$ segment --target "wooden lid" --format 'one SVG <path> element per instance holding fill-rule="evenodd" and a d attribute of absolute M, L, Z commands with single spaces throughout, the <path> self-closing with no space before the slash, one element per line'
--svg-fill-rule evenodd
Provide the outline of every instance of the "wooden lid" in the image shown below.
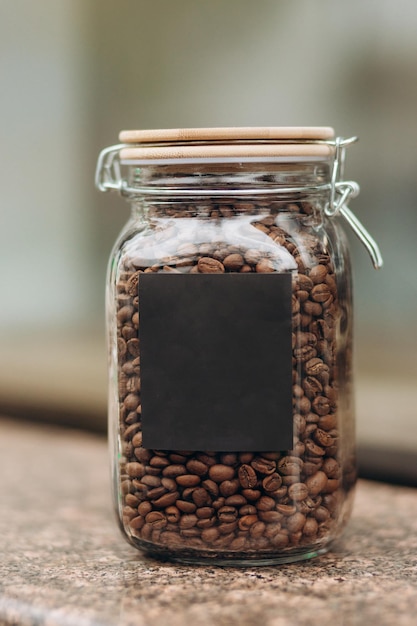
<path fill-rule="evenodd" d="M 121 149 L 119 158 L 123 161 L 146 162 L 167 162 L 212 160 L 223 161 L 234 160 L 271 160 L 287 158 L 328 158 L 334 154 L 334 130 L 329 127 L 231 127 L 227 128 L 198 128 L 121 131 L 119 138 L 123 144 L 132 144 Z"/>

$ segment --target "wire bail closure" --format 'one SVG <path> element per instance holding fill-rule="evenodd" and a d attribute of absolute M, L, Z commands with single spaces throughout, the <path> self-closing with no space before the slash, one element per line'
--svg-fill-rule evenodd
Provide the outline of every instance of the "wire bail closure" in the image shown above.
<path fill-rule="evenodd" d="M 344 181 L 342 177 L 347 147 L 357 141 L 357 137 L 346 138 L 338 137 L 334 140 L 324 142 L 335 146 L 335 153 L 332 171 L 332 177 L 330 185 L 324 185 L 310 188 L 311 191 L 330 190 L 330 197 L 329 202 L 324 211 L 327 217 L 331 218 L 339 215 L 343 217 L 366 248 L 371 258 L 374 268 L 379 270 L 383 265 L 383 259 L 378 245 L 368 231 L 348 207 L 349 200 L 356 197 L 360 191 L 359 185 L 354 181 Z M 146 190 L 134 187 L 129 187 L 128 182 L 122 177 L 119 153 L 122 148 L 131 147 L 127 144 L 117 144 L 104 149 L 100 152 L 95 173 L 95 185 L 101 192 L 118 191 L 122 196 L 137 195 L 143 192 L 161 195 L 186 195 L 195 194 L 195 190 L 167 189 L 154 188 L 151 190 Z M 308 191 L 307 187 L 282 188 L 251 189 L 251 195 L 286 193 Z M 245 190 L 204 190 L 203 195 L 245 195 L 249 192 Z"/>
<path fill-rule="evenodd" d="M 335 156 L 333 164 L 331 185 L 330 190 L 330 200 L 325 209 L 325 214 L 329 217 L 333 217 L 339 214 L 345 219 L 356 235 L 366 248 L 370 256 L 375 269 L 380 269 L 383 265 L 383 259 L 378 245 L 371 235 L 355 215 L 348 207 L 348 202 L 350 198 L 354 198 L 360 193 L 360 188 L 357 182 L 353 181 L 342 181 L 346 151 L 346 147 L 357 141 L 357 137 L 353 137 L 346 139 L 339 137 L 335 141 Z"/>

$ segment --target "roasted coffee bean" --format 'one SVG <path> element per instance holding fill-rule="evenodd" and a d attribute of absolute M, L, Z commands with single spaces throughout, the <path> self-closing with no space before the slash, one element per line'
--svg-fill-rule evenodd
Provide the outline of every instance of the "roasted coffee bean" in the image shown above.
<path fill-rule="evenodd" d="M 240 530 L 248 530 L 254 524 L 258 522 L 258 516 L 256 515 L 248 515 L 246 516 L 240 517 L 238 524 Z"/>
<path fill-rule="evenodd" d="M 177 484 L 183 487 L 194 487 L 200 484 L 201 480 L 199 476 L 194 474 L 183 474 L 185 475 L 180 475 L 176 477 L 176 480 Z"/>
<path fill-rule="evenodd" d="M 203 257 L 198 260 L 197 266 L 200 273 L 224 273 L 225 269 L 223 264 L 219 261 L 213 258 L 209 257 Z"/>
<path fill-rule="evenodd" d="M 184 530 L 185 529 L 189 529 L 195 526 L 198 520 L 197 516 L 193 514 L 185 514 L 180 517 L 179 525 L 180 529 Z M 198 537 L 198 532 L 197 535 Z"/>
<path fill-rule="evenodd" d="M 242 494 L 248 502 L 256 502 L 261 496 L 261 491 L 257 489 L 243 489 Z"/>
<path fill-rule="evenodd" d="M 256 508 L 260 511 L 268 511 L 274 509 L 276 503 L 274 499 L 275 498 L 273 498 L 269 496 L 261 496 L 257 502 L 256 503 Z"/>
<path fill-rule="evenodd" d="M 334 479 L 339 478 L 341 470 L 340 466 L 338 462 L 335 458 L 326 458 L 323 463 L 322 469 L 326 474 L 329 479 Z"/>
<path fill-rule="evenodd" d="M 187 471 L 185 466 L 180 464 L 172 464 L 164 468 L 162 472 L 163 476 L 170 478 L 176 478 L 182 475 L 186 475 Z"/>
<path fill-rule="evenodd" d="M 212 502 L 212 498 L 210 493 L 204 488 L 198 488 L 193 491 L 192 496 L 193 502 L 194 502 L 196 506 L 201 507 L 207 506 L 211 504 Z"/>
<path fill-rule="evenodd" d="M 238 531 L 238 523 L 239 522 L 236 521 L 232 522 L 220 522 L 218 527 L 221 535 L 226 535 L 230 537 L 232 539 L 234 539 L 234 534 L 237 529 Z"/>
<path fill-rule="evenodd" d="M 131 477 L 136 477 L 140 478 L 144 476 L 144 470 L 145 472 L 143 465 L 140 463 L 135 462 L 131 462 L 126 464 L 126 470 L 127 474 Z"/>
<path fill-rule="evenodd" d="M 177 524 L 181 516 L 181 514 L 179 510 L 176 506 L 168 506 L 165 511 L 168 523 Z M 176 502 L 179 499 L 177 498 Z"/>
<path fill-rule="evenodd" d="M 142 516 L 137 516 L 129 521 L 129 527 L 133 530 L 137 531 L 141 529 L 142 529 L 145 524 L 145 520 Z"/>
<path fill-rule="evenodd" d="M 262 481 L 262 486 L 263 488 L 267 493 L 274 492 L 281 487 L 282 483 L 282 479 L 280 475 L 279 474 L 275 472 L 275 473 L 269 475 L 265 477 Z"/>
<path fill-rule="evenodd" d="M 210 479 L 211 479 L 217 483 L 222 483 L 223 481 L 230 480 L 234 477 L 235 471 L 233 467 L 222 464 L 215 464 L 209 468 L 209 475 Z"/>
<path fill-rule="evenodd" d="M 167 523 L 167 520 L 165 516 L 162 512 L 156 511 L 151 511 L 153 512 L 148 513 L 145 518 L 147 524 L 152 526 L 155 529 L 160 529 L 165 527 Z"/>
<path fill-rule="evenodd" d="M 250 465 L 246 464 L 242 464 L 238 471 L 239 481 L 241 486 L 245 489 L 255 487 L 257 483 L 257 476 L 255 470 Z"/>
<path fill-rule="evenodd" d="M 238 515 L 238 513 L 235 507 L 225 506 L 222 507 L 222 508 L 218 510 L 217 515 L 219 520 L 226 523 L 233 522 L 235 521 Z"/>
<path fill-rule="evenodd" d="M 273 523 L 280 522 L 282 518 L 281 512 L 272 510 L 267 510 L 269 511 L 259 511 L 258 514 L 259 520 L 260 520 L 266 523 Z"/>
<path fill-rule="evenodd" d="M 197 507 L 193 502 L 189 502 L 184 500 L 177 500 L 176 502 L 176 506 L 181 512 L 186 513 L 194 513 Z"/>
<path fill-rule="evenodd" d="M 205 543 L 209 543 L 209 544 L 213 542 L 219 538 L 220 534 L 217 528 L 216 528 L 210 527 L 212 528 L 204 529 L 201 533 L 201 537 Z"/>
<path fill-rule="evenodd" d="M 177 501 L 179 497 L 179 492 L 171 492 L 160 496 L 159 498 L 153 501 L 153 505 L 157 508 L 165 508 L 174 505 Z"/>
<path fill-rule="evenodd" d="M 326 474 L 322 471 L 317 471 L 316 473 L 306 479 L 306 485 L 308 489 L 309 495 L 314 496 L 319 495 L 317 494 L 323 493 L 328 481 Z"/>
<path fill-rule="evenodd" d="M 334 439 L 331 435 L 331 434 L 319 428 L 317 428 L 314 433 L 313 436 L 315 441 L 318 445 L 323 447 L 326 448 L 334 444 Z"/>
<path fill-rule="evenodd" d="M 163 496 L 166 492 L 165 488 L 161 486 L 151 489 L 149 489 L 146 494 L 148 499 L 153 503 L 156 500 Z"/>
<path fill-rule="evenodd" d="M 191 474 L 195 474 L 199 476 L 204 476 L 208 471 L 208 466 L 204 463 L 203 462 L 196 459 L 190 459 L 186 464 L 186 468 Z"/>
<path fill-rule="evenodd" d="M 244 264 L 244 259 L 241 254 L 235 253 L 226 256 L 223 260 L 223 264 L 226 270 L 238 272 Z"/>
<path fill-rule="evenodd" d="M 212 497 L 216 498 L 219 494 L 219 487 L 217 483 L 212 480 L 207 480 L 203 481 L 202 486 Z"/>
<path fill-rule="evenodd" d="M 239 494 L 235 494 L 226 498 L 225 503 L 225 505 L 230 506 L 240 507 L 246 504 L 246 500 L 243 495 Z"/>
<path fill-rule="evenodd" d="M 304 525 L 303 530 L 303 534 L 308 538 L 313 536 L 317 534 L 318 530 L 318 523 L 316 519 L 311 517 L 308 517 Z"/>
<path fill-rule="evenodd" d="M 265 475 L 273 474 L 276 470 L 276 462 L 262 457 L 258 457 L 253 459 L 250 464 L 254 470 L 259 473 Z"/>
<path fill-rule="evenodd" d="M 220 491 L 220 492 L 224 497 L 228 497 L 233 495 L 236 494 L 239 488 L 239 481 L 236 479 L 232 480 L 227 480 L 222 482 L 219 487 Z"/>
<path fill-rule="evenodd" d="M 299 475 L 303 465 L 303 461 L 297 457 L 293 456 L 286 456 L 278 461 L 278 472 L 282 475 L 286 476 L 287 475 Z"/>
<path fill-rule="evenodd" d="M 145 485 L 150 488 L 156 488 L 161 486 L 161 479 L 157 476 L 147 473 L 146 475 L 142 477 L 141 482 L 144 486 Z M 147 471 L 149 472 L 150 467 Z"/>
<path fill-rule="evenodd" d="M 296 533 L 302 530 L 304 526 L 306 519 L 304 515 L 299 512 L 297 512 L 287 518 L 286 523 L 286 527 L 290 533 Z"/>
<path fill-rule="evenodd" d="M 306 484 L 298 482 L 291 485 L 288 490 L 288 495 L 290 499 L 296 501 L 294 502 L 299 502 L 305 499 L 309 494 L 309 490 Z"/>

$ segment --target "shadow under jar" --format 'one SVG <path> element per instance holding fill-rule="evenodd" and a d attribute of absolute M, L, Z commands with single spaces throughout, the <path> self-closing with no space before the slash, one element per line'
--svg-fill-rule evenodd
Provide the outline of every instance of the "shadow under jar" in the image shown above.
<path fill-rule="evenodd" d="M 109 423 L 115 505 L 123 533 L 131 544 L 152 556 L 185 562 L 243 565 L 277 564 L 305 559 L 324 553 L 340 534 L 350 514 L 356 471 L 352 377 L 352 314 L 351 273 L 346 242 L 337 218 L 328 217 L 336 150 L 332 129 L 325 128 L 278 129 L 197 129 L 177 131 L 127 131 L 121 134 L 123 144 L 102 152 L 98 187 L 120 189 L 131 203 L 131 217 L 115 245 L 109 265 L 107 292 L 107 318 L 110 360 Z M 128 168 L 127 180 L 120 179 L 120 163 Z"/>

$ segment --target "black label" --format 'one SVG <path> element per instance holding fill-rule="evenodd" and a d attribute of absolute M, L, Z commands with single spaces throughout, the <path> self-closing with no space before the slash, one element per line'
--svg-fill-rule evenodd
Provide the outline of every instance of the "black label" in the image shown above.
<path fill-rule="evenodd" d="M 144 273 L 140 275 L 139 286 L 141 386 L 143 445 L 148 448 L 168 450 L 245 451 L 291 450 L 293 444 L 292 394 L 291 305 L 291 274 L 208 274 L 196 275 Z"/>

